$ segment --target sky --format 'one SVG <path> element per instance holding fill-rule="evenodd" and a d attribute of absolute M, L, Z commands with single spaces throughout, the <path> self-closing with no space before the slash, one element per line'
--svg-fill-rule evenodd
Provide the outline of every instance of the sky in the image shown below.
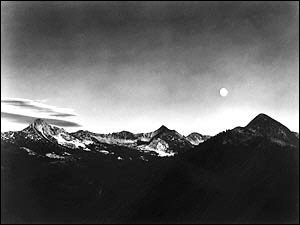
<path fill-rule="evenodd" d="M 264 113 L 272 117 L 294 131 L 299 132 L 299 2 L 104 2 L 9 2 L 1 1 L 1 131 L 14 130 L 21 130 L 36 118 L 42 118 L 52 124 L 63 127 L 69 131 L 82 129 L 100 133 L 106 133 L 127 130 L 135 133 L 152 131 L 164 125 L 185 135 L 194 132 L 212 135 L 237 126 L 244 126 L 260 113 Z M 228 89 L 228 95 L 224 98 L 218 93 L 221 88 Z"/>

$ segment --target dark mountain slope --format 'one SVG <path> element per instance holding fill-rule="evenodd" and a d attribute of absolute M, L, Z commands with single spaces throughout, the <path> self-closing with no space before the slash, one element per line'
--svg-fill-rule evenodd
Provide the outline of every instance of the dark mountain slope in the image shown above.
<path fill-rule="evenodd" d="M 173 157 L 162 158 L 150 155 L 145 155 L 126 147 L 105 145 L 107 151 L 115 154 L 100 154 L 91 146 L 92 151 L 70 150 L 73 160 L 42 157 L 31 155 L 21 147 L 11 133 L 6 135 L 14 141 L 1 141 L 1 212 L 2 222 L 45 223 L 149 223 L 211 223 L 215 222 L 226 223 L 297 223 L 299 219 L 299 143 L 292 138 L 288 138 L 292 132 L 283 128 L 280 124 L 264 120 L 252 126 L 240 127 L 220 133 L 195 147 Z M 30 146 L 26 144 L 26 148 L 32 148 L 36 151 L 45 152 L 49 150 L 56 152 L 59 145 L 48 145 L 46 141 L 36 142 L 35 150 L 33 141 Z M 152 157 L 147 161 L 140 159 L 143 157 Z M 123 160 L 117 159 L 116 154 L 120 155 Z M 285 135 L 278 135 L 282 130 Z M 170 132 L 166 129 L 163 133 Z M 156 135 L 162 135 L 159 131 Z"/>

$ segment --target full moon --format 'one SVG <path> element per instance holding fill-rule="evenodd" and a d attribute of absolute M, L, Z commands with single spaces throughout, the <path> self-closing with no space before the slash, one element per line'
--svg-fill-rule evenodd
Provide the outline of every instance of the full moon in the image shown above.
<path fill-rule="evenodd" d="M 228 90 L 225 88 L 221 88 L 219 92 L 221 93 L 219 94 L 223 97 L 226 97 L 228 94 Z"/>

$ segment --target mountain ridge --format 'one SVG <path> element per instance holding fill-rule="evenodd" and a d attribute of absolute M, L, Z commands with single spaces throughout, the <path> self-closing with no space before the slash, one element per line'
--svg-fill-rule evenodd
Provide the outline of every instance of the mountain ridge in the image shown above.
<path fill-rule="evenodd" d="M 56 142 L 58 136 L 64 137 L 64 130 L 46 126 L 37 133 L 31 126 L 19 132 L 1 133 L 1 176 L 5 182 L 2 183 L 5 197 L 1 202 L 4 210 L 1 215 L 8 221 L 14 221 L 18 218 L 29 223 L 40 221 L 71 223 L 110 223 L 114 222 L 127 223 L 145 222 L 162 223 L 176 222 L 199 223 L 224 222 L 232 223 L 243 222 L 292 222 L 297 221 L 299 213 L 299 144 L 293 143 L 294 139 L 284 139 L 291 135 L 298 136 L 293 132 L 286 130 L 279 124 L 275 124 L 267 118 L 253 127 L 265 126 L 254 130 L 252 126 L 239 127 L 224 131 L 185 151 L 179 148 L 173 150 L 167 142 L 178 136 L 178 140 L 183 137 L 173 130 L 161 129 L 165 132 L 148 133 L 136 136 L 148 138 L 155 137 L 150 143 L 142 143 L 127 146 L 114 144 L 102 143 L 93 137 L 94 133 L 85 131 L 78 131 L 76 138 L 81 141 L 92 141 L 87 146 L 91 151 L 80 148 L 75 149 L 61 145 Z M 55 140 L 51 141 L 43 136 L 51 135 Z M 285 135 L 277 136 L 279 131 L 285 131 Z"/>
<path fill-rule="evenodd" d="M 49 124 L 45 121 L 41 119 L 36 119 L 26 128 L 18 132 L 9 132 L 1 133 L 1 140 L 13 142 L 15 136 L 18 134 L 32 141 L 41 141 L 42 139 L 67 148 L 76 149 L 81 149 L 87 151 L 91 151 L 90 146 L 101 145 L 106 144 L 127 147 L 141 151 L 154 152 L 161 156 L 172 156 L 179 153 L 184 152 L 210 139 L 211 136 L 200 134 L 196 132 L 193 132 L 186 137 L 175 130 L 170 129 L 164 125 L 161 126 L 153 132 L 135 134 L 128 131 L 115 132 L 107 134 L 99 134 L 84 130 L 79 130 L 75 132 L 69 133 L 63 129 Z M 295 146 L 299 146 L 299 134 L 291 131 L 286 127 L 266 114 L 260 113 L 254 118 L 244 127 L 237 127 L 231 130 L 224 138 L 223 143 L 234 143 L 238 144 L 247 142 L 258 136 L 261 136 L 267 138 L 271 141 L 280 145 L 290 144 Z"/>
<path fill-rule="evenodd" d="M 170 129 L 163 125 L 153 132 L 133 134 L 133 133 L 127 131 L 115 132 L 107 134 L 99 134 L 84 130 L 79 130 L 75 132 L 68 133 L 65 129 L 48 124 L 46 121 L 38 118 L 31 123 L 24 130 L 13 132 L 7 132 L 1 133 L 1 140 L 5 141 L 18 142 L 22 143 L 22 139 L 40 142 L 46 142 L 75 150 L 94 151 L 98 151 L 97 149 L 106 144 L 114 146 L 122 146 L 144 152 L 153 152 L 161 156 L 172 156 L 177 153 L 181 149 L 185 150 L 193 147 L 184 136 L 175 131 Z M 13 136 L 18 136 L 18 140 L 14 140 Z M 55 152 L 55 154 L 60 154 L 60 152 Z M 99 150 L 103 152 L 107 150 Z"/>

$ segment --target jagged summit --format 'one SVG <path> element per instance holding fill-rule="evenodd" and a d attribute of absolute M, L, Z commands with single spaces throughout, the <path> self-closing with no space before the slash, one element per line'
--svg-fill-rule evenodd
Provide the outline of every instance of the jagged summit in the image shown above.
<path fill-rule="evenodd" d="M 33 123 L 40 124 L 45 124 L 46 122 L 46 121 L 40 118 L 38 118 L 34 120 Z"/>
<path fill-rule="evenodd" d="M 38 127 L 45 127 L 50 125 L 44 120 L 39 118 L 36 119 L 30 123 L 28 127 L 25 128 L 21 131 L 28 132 L 34 130 Z"/>
<path fill-rule="evenodd" d="M 42 130 L 50 130 L 54 128 L 56 130 L 63 130 L 63 128 L 53 127 L 49 124 L 43 119 L 39 118 L 36 119 L 30 124 L 28 128 L 24 128 L 27 129 L 34 129 L 39 131 L 42 132 Z"/>
<path fill-rule="evenodd" d="M 44 120 L 40 118 L 38 118 L 34 120 L 30 125 L 35 126 L 33 127 L 40 126 L 48 126 L 49 124 Z"/>
<path fill-rule="evenodd" d="M 163 125 L 161 126 L 156 130 L 151 133 L 151 138 L 157 137 L 162 135 L 165 134 L 170 133 L 175 130 L 171 130 L 169 129 L 165 126 Z"/>
<path fill-rule="evenodd" d="M 164 125 L 163 125 L 156 131 L 170 131 L 170 129 L 169 129 Z"/>
<path fill-rule="evenodd" d="M 91 151 L 85 146 L 92 143 L 92 141 L 88 139 L 81 140 L 75 135 L 70 134 L 62 128 L 58 127 L 48 124 L 45 120 L 38 118 L 33 121 L 29 126 L 22 131 L 23 132 L 29 134 L 34 139 L 41 139 L 41 138 L 55 144 L 73 149 L 78 149 L 80 146 L 83 150 L 87 151 Z"/>

